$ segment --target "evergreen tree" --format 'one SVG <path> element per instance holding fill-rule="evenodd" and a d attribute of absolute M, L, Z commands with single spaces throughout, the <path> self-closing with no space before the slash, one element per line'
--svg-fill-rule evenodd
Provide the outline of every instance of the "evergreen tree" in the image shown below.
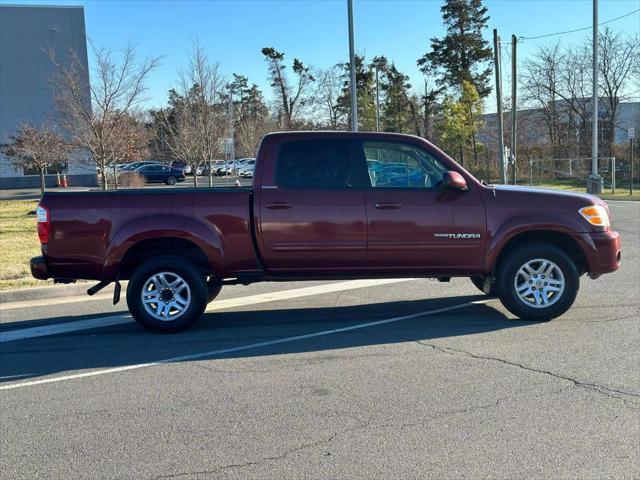
<path fill-rule="evenodd" d="M 272 126 L 269 120 L 269 112 L 264 100 L 262 92 L 255 83 L 250 85 L 247 77 L 233 73 L 233 79 L 229 86 L 234 107 L 235 135 L 236 152 L 239 157 L 250 157 L 255 155 L 260 141 L 263 135 L 268 132 Z"/>
<path fill-rule="evenodd" d="M 446 0 L 441 9 L 443 21 L 447 28 L 447 34 L 442 38 L 431 38 L 431 50 L 418 60 L 418 67 L 432 66 L 438 74 L 438 84 L 442 87 L 448 88 L 452 87 L 461 92 L 463 80 L 471 82 L 479 94 L 481 98 L 487 97 L 491 91 L 490 83 L 492 50 L 489 44 L 482 36 L 483 31 L 487 26 L 488 19 L 487 8 L 482 5 L 482 0 Z"/>
<path fill-rule="evenodd" d="M 294 129 L 300 122 L 300 117 L 303 109 L 309 102 L 308 96 L 310 84 L 315 80 L 311 72 L 309 67 L 305 67 L 303 63 L 295 57 L 292 64 L 292 70 L 295 76 L 294 86 L 291 85 L 286 73 L 286 66 L 284 63 L 284 53 L 278 51 L 272 47 L 266 47 L 261 50 L 269 67 L 269 76 L 277 101 L 277 106 L 281 119 L 281 123 L 283 127 L 289 130 Z"/>
<path fill-rule="evenodd" d="M 384 131 L 403 133 L 415 133 L 415 111 L 409 95 L 409 91 L 411 87 L 408 76 L 398 71 L 394 63 L 391 63 L 384 71 L 381 87 L 381 91 L 384 92 L 384 101 L 382 109 L 381 121 Z"/>
<path fill-rule="evenodd" d="M 366 64 L 364 56 L 355 55 L 356 75 L 356 91 L 358 102 L 358 125 L 360 130 L 367 131 L 375 131 L 375 71 Z M 343 84 L 342 93 L 338 100 L 338 108 L 342 115 L 347 116 L 347 124 L 351 124 L 351 105 L 350 82 L 350 64 L 346 62 L 343 66 Z"/>
<path fill-rule="evenodd" d="M 264 101 L 263 94 L 256 84 L 249 85 L 248 77 L 233 73 L 233 79 L 229 86 L 229 91 L 231 92 L 236 116 L 236 121 L 246 120 L 244 119 L 254 120 L 268 115 L 268 109 Z"/>
<path fill-rule="evenodd" d="M 482 103 L 479 95 L 474 86 L 469 81 L 463 81 L 462 91 L 457 99 L 450 95 L 446 96 L 442 105 L 440 118 L 438 124 L 438 131 L 441 145 L 448 151 L 464 166 L 465 160 L 465 154 L 481 125 L 478 119 L 482 113 Z"/>

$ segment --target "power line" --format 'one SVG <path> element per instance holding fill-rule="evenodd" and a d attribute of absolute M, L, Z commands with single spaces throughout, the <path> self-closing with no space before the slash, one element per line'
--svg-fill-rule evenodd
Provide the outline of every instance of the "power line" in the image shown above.
<path fill-rule="evenodd" d="M 543 35 L 531 37 L 525 37 L 523 36 L 517 37 L 521 40 L 531 40 L 549 37 L 552 36 L 559 35 L 592 29 L 594 27 L 590 26 L 589 27 L 585 27 L 567 31 L 551 33 Z M 616 21 L 634 14 L 640 12 L 640 8 L 623 15 L 607 21 L 598 24 L 599 26 L 607 24 Z"/>

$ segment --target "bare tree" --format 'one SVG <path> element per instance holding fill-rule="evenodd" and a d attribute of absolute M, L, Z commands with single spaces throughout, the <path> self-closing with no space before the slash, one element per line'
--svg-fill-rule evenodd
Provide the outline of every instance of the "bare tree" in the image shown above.
<path fill-rule="evenodd" d="M 606 155 L 612 155 L 616 128 L 620 126 L 618 122 L 618 108 L 620 103 L 626 99 L 633 76 L 638 70 L 640 62 L 640 36 L 636 35 L 626 38 L 606 27 L 604 31 L 599 35 L 600 52 L 599 59 L 599 71 L 600 89 L 602 93 L 602 102 L 606 115 L 605 121 L 609 127 L 606 131 Z"/>
<path fill-rule="evenodd" d="M 115 140 L 111 145 L 107 155 L 109 160 L 109 163 L 113 169 L 113 179 L 114 187 L 117 188 L 118 184 L 118 179 L 117 164 L 130 163 L 148 157 L 149 134 L 142 121 L 138 116 L 128 115 L 124 118 L 124 121 L 119 123 L 115 130 Z"/>
<path fill-rule="evenodd" d="M 40 188 L 43 194 L 46 188 L 45 174 L 48 167 L 65 162 L 67 160 L 70 149 L 64 138 L 47 125 L 41 127 L 37 127 L 30 124 L 24 124 L 18 130 L 16 134 L 9 137 L 12 143 L 3 148 L 3 153 L 12 159 L 13 163 L 19 167 L 38 170 L 40 178 Z"/>
<path fill-rule="evenodd" d="M 541 108 L 544 114 L 544 119 L 550 144 L 556 152 L 560 147 L 560 114 L 559 109 L 560 73 L 560 67 L 563 60 L 560 51 L 560 45 L 556 43 L 555 47 L 542 47 L 524 64 L 523 83 L 525 94 L 525 101 L 530 102 Z"/>
<path fill-rule="evenodd" d="M 343 69 L 342 65 L 337 64 L 327 69 L 314 69 L 313 75 L 316 80 L 316 85 L 312 96 L 316 105 L 321 113 L 320 114 L 323 119 L 323 124 L 335 130 L 344 125 L 344 112 L 340 107 L 338 101 L 342 93 L 343 87 L 343 81 L 342 77 Z"/>
<path fill-rule="evenodd" d="M 175 157 L 182 160 L 191 167 L 194 177 L 194 186 L 198 187 L 196 171 L 201 166 L 212 161 L 220 151 L 220 141 L 227 133 L 227 112 L 224 100 L 224 79 L 220 71 L 219 64 L 210 62 L 198 41 L 196 39 L 187 66 L 180 76 L 178 91 L 173 89 L 170 93 L 169 107 L 156 113 L 163 129 L 164 141 Z M 212 180 L 210 174 L 209 179 L 211 185 Z"/>
<path fill-rule="evenodd" d="M 129 120 L 128 116 L 144 99 L 145 83 L 149 75 L 159 64 L 159 58 L 148 58 L 140 62 L 137 61 L 135 49 L 129 45 L 118 51 L 97 48 L 90 42 L 94 60 L 91 72 L 87 71 L 77 53 L 71 51 L 71 63 L 63 64 L 56 61 L 55 52 L 50 51 L 49 56 L 58 68 L 53 78 L 54 98 L 64 131 L 68 133 L 72 144 L 89 153 L 88 161 L 97 166 L 100 171 L 103 189 L 107 188 L 106 172 L 114 158 L 113 152 L 118 150 L 119 134 Z"/>
<path fill-rule="evenodd" d="M 305 67 L 303 63 L 297 58 L 293 59 L 292 69 L 296 77 L 295 85 L 291 86 L 286 73 L 286 66 L 284 63 L 284 53 L 278 51 L 271 47 L 266 47 L 261 50 L 269 67 L 269 74 L 272 86 L 275 94 L 278 99 L 277 104 L 278 110 L 282 117 L 281 122 L 282 126 L 288 130 L 294 129 L 298 123 L 299 119 L 304 107 L 308 105 L 309 101 L 307 97 L 310 84 L 315 80 L 311 72 L 309 67 Z"/>
<path fill-rule="evenodd" d="M 602 108 L 603 117 L 601 123 L 605 140 L 602 145 L 602 152 L 606 155 L 612 155 L 616 129 L 620 128 L 618 116 L 619 104 L 627 99 L 640 64 L 640 39 L 636 36 L 625 37 L 607 28 L 599 35 L 599 105 L 593 106 L 591 101 L 592 89 L 592 49 L 591 40 L 586 40 L 581 46 L 564 48 L 557 44 L 554 48 L 541 47 L 525 65 L 524 85 L 528 100 L 543 110 L 550 141 L 553 146 L 554 154 L 567 154 L 574 150 L 570 146 L 575 131 L 576 139 L 576 155 L 589 150 L 591 138 L 590 132 L 592 108 Z"/>

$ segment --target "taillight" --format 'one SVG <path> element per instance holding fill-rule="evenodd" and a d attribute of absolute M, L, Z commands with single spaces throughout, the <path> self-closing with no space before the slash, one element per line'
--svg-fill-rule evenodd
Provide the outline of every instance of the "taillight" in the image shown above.
<path fill-rule="evenodd" d="M 48 243 L 50 235 L 50 215 L 49 211 L 46 207 L 42 206 L 38 206 L 36 210 L 37 228 L 38 235 L 40 243 L 44 245 Z"/>

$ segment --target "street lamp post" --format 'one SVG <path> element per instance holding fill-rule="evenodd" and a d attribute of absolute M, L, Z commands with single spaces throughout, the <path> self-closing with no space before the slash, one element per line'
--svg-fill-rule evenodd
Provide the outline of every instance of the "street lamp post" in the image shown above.
<path fill-rule="evenodd" d="M 384 68 L 387 64 L 385 57 L 374 57 L 373 63 L 369 66 L 375 68 L 376 93 L 376 132 L 380 132 L 380 115 L 379 92 L 379 71 Z"/>
<path fill-rule="evenodd" d="M 376 132 L 380 132 L 379 117 L 379 70 L 378 65 L 379 64 L 375 63 L 376 87 Z"/>
<path fill-rule="evenodd" d="M 348 20 L 349 42 L 350 66 L 350 81 L 351 103 L 351 130 L 357 133 L 358 129 L 357 95 L 356 87 L 355 54 L 354 39 L 353 16 L 353 0 L 347 0 L 348 6 Z"/>
<path fill-rule="evenodd" d="M 592 76 L 593 80 L 592 91 L 592 165 L 591 172 L 587 186 L 588 193 L 597 194 L 601 193 L 602 189 L 602 179 L 598 174 L 598 115 L 599 109 L 598 86 L 598 0 L 593 0 L 593 43 Z"/>

